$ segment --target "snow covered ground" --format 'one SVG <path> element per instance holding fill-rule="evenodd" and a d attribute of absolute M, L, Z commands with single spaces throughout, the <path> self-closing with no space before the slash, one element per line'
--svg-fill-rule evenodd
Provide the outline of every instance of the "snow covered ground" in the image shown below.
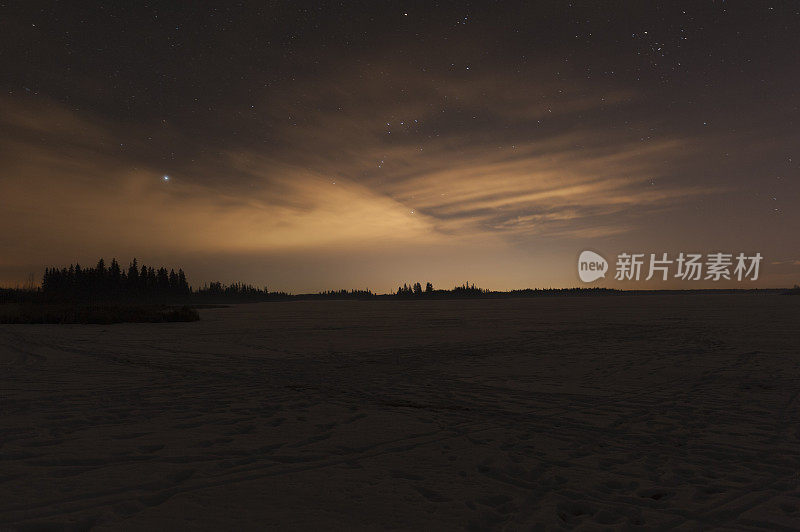
<path fill-rule="evenodd" d="M 196 323 L 96 325 L 0 325 L 0 529 L 46 525 L 130 529 L 488 529 L 640 527 L 800 529 L 800 297 L 769 295 L 654 296 L 428 301 L 334 301 L 267 303 L 204 310 Z"/>

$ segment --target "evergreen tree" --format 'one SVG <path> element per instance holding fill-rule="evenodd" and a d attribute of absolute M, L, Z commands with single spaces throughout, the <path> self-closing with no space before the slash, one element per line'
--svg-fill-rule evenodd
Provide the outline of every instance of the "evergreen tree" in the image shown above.
<path fill-rule="evenodd" d="M 149 272 L 148 268 L 143 264 L 140 271 L 139 278 L 139 286 L 142 293 L 146 293 L 150 291 L 152 285 L 149 279 Z"/>
<path fill-rule="evenodd" d="M 109 278 L 112 289 L 116 290 L 120 288 L 121 280 L 121 270 L 118 263 L 114 257 L 111 262 L 109 269 Z"/>
<path fill-rule="evenodd" d="M 169 277 L 166 268 L 162 267 L 157 270 L 157 277 L 156 281 L 155 288 L 159 293 L 164 294 L 169 292 L 170 285 L 169 281 Z"/>
<path fill-rule="evenodd" d="M 157 289 L 156 273 L 154 267 L 149 267 L 147 273 L 147 285 L 149 290 L 153 291 Z"/>
<path fill-rule="evenodd" d="M 139 276 L 138 263 L 135 257 L 128 268 L 127 279 L 127 284 L 129 289 L 134 289 L 138 288 L 139 282 Z"/>
<path fill-rule="evenodd" d="M 169 273 L 169 291 L 172 293 L 180 293 L 180 288 L 178 285 L 178 276 L 174 270 L 175 269 L 171 269 Z"/>
<path fill-rule="evenodd" d="M 178 274 L 179 286 L 182 293 L 187 293 L 189 292 L 189 288 L 184 271 L 181 269 L 179 269 Z"/>

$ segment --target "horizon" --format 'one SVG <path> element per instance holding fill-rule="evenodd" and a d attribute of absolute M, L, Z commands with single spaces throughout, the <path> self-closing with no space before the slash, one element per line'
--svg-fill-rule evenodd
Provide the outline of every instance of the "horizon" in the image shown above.
<path fill-rule="evenodd" d="M 499 289 L 482 285 L 473 281 L 465 281 L 437 284 L 427 279 L 404 280 L 396 284 L 394 288 L 387 291 L 376 290 L 368 286 L 329 287 L 311 291 L 291 291 L 268 285 L 260 285 L 239 279 L 227 281 L 216 279 L 193 283 L 190 276 L 181 266 L 150 265 L 135 258 L 126 266 L 114 257 L 106 263 L 104 257 L 92 263 L 83 263 L 82 270 L 96 268 L 87 264 L 98 264 L 101 260 L 108 266 L 116 261 L 125 276 L 130 265 L 136 262 L 138 268 L 163 269 L 169 272 L 186 274 L 189 288 L 193 291 L 205 289 L 212 283 L 221 283 L 223 287 L 235 284 L 240 284 L 260 289 L 267 290 L 271 293 L 282 293 L 292 296 L 317 295 L 322 293 L 347 291 L 352 292 L 365 291 L 377 296 L 395 295 L 400 287 L 412 287 L 414 283 L 430 283 L 434 291 L 447 291 L 470 286 L 488 293 L 510 293 L 516 291 L 559 291 L 600 289 L 627 292 L 643 291 L 648 292 L 654 291 L 675 292 L 710 291 L 716 290 L 727 291 L 776 290 L 787 290 L 798 287 L 797 283 L 786 286 L 748 286 L 733 280 L 726 283 L 709 282 L 707 286 L 699 286 L 696 281 L 673 288 L 664 287 L 664 283 L 656 279 L 632 282 L 617 282 L 628 287 L 605 286 L 602 282 L 582 283 L 569 286 L 530 286 Z M 42 288 L 42 276 L 37 277 L 33 274 L 29 274 L 27 281 L 12 286 L 0 284 L 0 290 L 29 290 Z M 80 266 L 80 261 L 69 265 L 47 266 L 44 271 L 48 269 L 62 270 Z"/>

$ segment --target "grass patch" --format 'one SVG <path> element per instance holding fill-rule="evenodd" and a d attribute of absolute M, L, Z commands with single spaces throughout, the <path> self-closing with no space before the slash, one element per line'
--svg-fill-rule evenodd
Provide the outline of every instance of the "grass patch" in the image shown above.
<path fill-rule="evenodd" d="M 13 324 L 87 324 L 142 323 L 187 322 L 200 320 L 198 311 L 188 306 L 178 307 L 172 307 L 164 305 L 146 305 L 142 306 L 122 305 L 85 305 L 42 303 L 20 303 L 0 306 L 0 323 Z"/>

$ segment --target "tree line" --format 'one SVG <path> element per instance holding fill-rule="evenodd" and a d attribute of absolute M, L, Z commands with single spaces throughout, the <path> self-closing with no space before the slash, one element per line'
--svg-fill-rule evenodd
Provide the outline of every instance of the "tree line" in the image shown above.
<path fill-rule="evenodd" d="M 452 290 L 435 290 L 431 282 L 427 282 L 423 290 L 421 282 L 416 282 L 410 285 L 404 283 L 403 286 L 399 286 L 394 295 L 400 297 L 430 297 L 453 296 L 468 297 L 484 295 L 491 291 L 474 286 L 476 284 L 465 283 L 459 286 L 455 286 Z"/>
<path fill-rule="evenodd" d="M 324 299 L 331 298 L 357 299 L 362 298 L 371 298 L 377 296 L 371 290 L 367 289 L 366 290 L 354 289 L 349 290 L 345 289 L 341 289 L 339 290 L 335 290 L 321 291 L 314 295 L 317 298 Z"/>
<path fill-rule="evenodd" d="M 507 297 L 530 297 L 560 295 L 599 295 L 620 293 L 619 290 L 595 287 L 534 289 L 512 290 L 508 292 L 495 292 L 478 287 L 473 283 L 464 283 L 451 289 L 435 289 L 431 282 L 405 283 L 390 294 L 376 294 L 370 290 L 331 290 L 310 294 L 293 295 L 283 292 L 270 292 L 266 286 L 262 288 L 245 283 L 224 284 L 220 282 L 212 282 L 193 289 L 188 282 L 183 268 L 177 270 L 140 264 L 135 257 L 124 269 L 114 258 L 108 266 L 102 257 L 93 267 L 84 267 L 79 264 L 72 264 L 67 267 L 46 267 L 40 286 L 36 286 L 32 278 L 27 287 L 14 289 L 0 289 L 0 302 L 49 301 L 100 303 L 105 302 L 145 302 L 179 304 L 207 303 L 248 302 L 288 299 L 319 299 L 428 298 L 434 299 L 458 297 L 488 298 Z M 784 293 L 799 293 L 796 288 Z"/>
<path fill-rule="evenodd" d="M 270 292 L 266 286 L 259 288 L 247 283 L 235 282 L 228 285 L 218 282 L 212 282 L 202 285 L 194 294 L 201 299 L 216 299 L 220 300 L 229 299 L 234 299 L 238 301 L 256 301 L 268 299 L 284 298 L 289 297 L 289 294 L 282 292 Z"/>
<path fill-rule="evenodd" d="M 183 269 L 168 269 L 162 266 L 157 268 L 140 264 L 135 257 L 125 269 L 114 258 L 108 267 L 102 257 L 94 267 L 83 267 L 79 264 L 71 264 L 67 267 L 58 268 L 54 267 L 46 268 L 41 285 L 41 293 L 48 299 L 74 299 L 87 298 L 96 300 L 131 299 L 164 299 L 187 298 L 206 300 L 216 300 L 233 299 L 250 301 L 298 297 L 327 299 L 342 298 L 368 298 L 381 297 L 369 290 L 332 290 L 298 296 L 292 296 L 284 292 L 269 292 L 268 287 L 259 288 L 249 284 L 236 282 L 231 284 L 216 282 L 206 283 L 195 290 L 189 285 Z M 403 298 L 411 297 L 478 296 L 491 293 L 468 282 L 449 290 L 434 290 L 432 282 L 426 282 L 424 288 L 420 281 L 411 284 L 403 283 L 392 296 Z"/>
<path fill-rule="evenodd" d="M 46 268 L 39 292 L 46 300 L 79 300 L 83 299 L 97 301 L 130 300 L 182 301 L 195 300 L 219 300 L 254 301 L 289 296 L 282 292 L 270 293 L 266 287 L 258 288 L 250 284 L 236 282 L 228 285 L 218 282 L 207 283 L 195 290 L 189 284 L 184 270 L 180 267 L 177 271 L 163 267 L 156 267 L 140 264 L 135 257 L 125 269 L 114 258 L 108 266 L 102 257 L 94 267 L 83 267 L 79 264 L 71 264 L 67 267 L 58 268 L 52 267 Z"/>
<path fill-rule="evenodd" d="M 164 267 L 140 266 L 136 258 L 132 260 L 127 268 L 122 268 L 114 258 L 108 267 L 102 257 L 94 267 L 82 267 L 80 263 L 60 268 L 46 268 L 41 285 L 42 293 L 48 298 L 73 298 L 85 296 L 97 299 L 136 298 L 151 296 L 181 296 L 190 294 L 191 290 L 183 270 L 168 270 Z"/>
<path fill-rule="evenodd" d="M 404 283 L 402 287 L 398 287 L 395 295 L 400 296 L 419 296 L 425 293 L 431 294 L 434 291 L 432 283 L 428 282 L 426 284 L 424 291 L 420 282 L 417 282 L 412 285 L 409 285 Z"/>

